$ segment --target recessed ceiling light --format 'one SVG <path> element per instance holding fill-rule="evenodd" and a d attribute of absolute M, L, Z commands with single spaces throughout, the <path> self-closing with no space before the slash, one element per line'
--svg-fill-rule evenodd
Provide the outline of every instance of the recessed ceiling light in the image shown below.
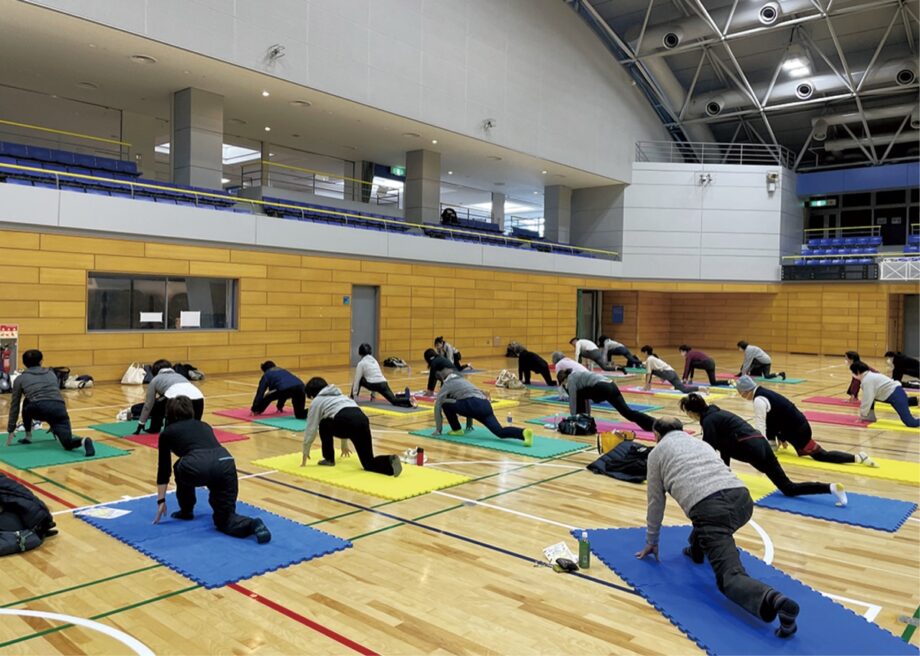
<path fill-rule="evenodd" d="M 432 139 L 431 143 L 433 144 L 437 144 L 438 142 L 438 140 L 436 139 Z"/>
<path fill-rule="evenodd" d="M 493 155 L 490 155 L 489 157 L 488 155 L 488 159 L 495 161 L 501 161 L 502 159 L 502 157 Z"/>
<path fill-rule="evenodd" d="M 401 135 L 408 138 L 419 138 L 421 135 L 417 133 L 411 132 L 406 132 Z"/>
<path fill-rule="evenodd" d="M 269 91 L 265 90 L 264 89 L 261 93 L 262 97 L 268 97 L 271 95 Z"/>
<path fill-rule="evenodd" d="M 453 175 L 453 171 L 449 170 L 447 173 L 449 174 L 447 175 Z"/>
<path fill-rule="evenodd" d="M 97 48 L 97 45 L 93 43 L 88 43 L 88 47 L 93 49 Z"/>
<path fill-rule="evenodd" d="M 545 175 L 549 172 L 546 170 L 542 170 L 541 173 L 543 175 Z"/>
<path fill-rule="evenodd" d="M 265 126 L 264 129 L 264 131 L 269 132 L 271 131 L 271 127 L 269 126 Z"/>
<path fill-rule="evenodd" d="M 248 122 L 239 118 L 231 118 L 230 117 L 229 122 L 238 125 L 244 125 Z"/>
<path fill-rule="evenodd" d="M 230 182 L 230 179 L 228 178 L 221 178 L 221 184 L 226 184 Z"/>
<path fill-rule="evenodd" d="M 135 63 L 144 65 L 157 63 L 157 59 L 151 56 L 142 54 L 136 54 L 130 56 L 130 60 Z"/>
<path fill-rule="evenodd" d="M 182 72 L 186 75 L 192 74 L 191 73 L 191 71 L 187 69 L 186 69 Z"/>
<path fill-rule="evenodd" d="M 95 83 L 87 81 L 83 81 L 75 84 L 80 88 L 90 90 L 95 90 L 99 88 L 99 85 Z"/>
<path fill-rule="evenodd" d="M 304 108 L 312 106 L 312 102 L 305 100 L 295 100 L 288 103 L 292 106 L 300 108 Z"/>
<path fill-rule="evenodd" d="M 538 191 L 533 191 L 534 196 L 535 195 L 539 195 L 540 192 Z"/>

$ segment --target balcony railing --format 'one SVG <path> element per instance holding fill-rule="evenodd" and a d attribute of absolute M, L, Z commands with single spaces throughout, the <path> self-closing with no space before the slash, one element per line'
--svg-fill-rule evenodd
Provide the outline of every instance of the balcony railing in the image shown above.
<path fill-rule="evenodd" d="M 642 162 L 652 162 L 698 164 L 772 165 L 779 165 L 792 170 L 795 160 L 795 155 L 789 148 L 764 144 L 699 142 L 648 141 L 636 142 L 635 160 Z"/>
<path fill-rule="evenodd" d="M 319 196 L 355 201 L 384 206 L 400 207 L 400 189 L 393 189 L 358 179 L 296 166 L 262 160 L 241 165 L 240 170 L 242 187 L 266 186 L 308 193 Z"/>

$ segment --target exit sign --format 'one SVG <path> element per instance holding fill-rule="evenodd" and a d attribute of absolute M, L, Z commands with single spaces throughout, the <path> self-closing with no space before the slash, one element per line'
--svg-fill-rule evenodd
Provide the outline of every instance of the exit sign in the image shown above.
<path fill-rule="evenodd" d="M 836 206 L 836 199 L 832 198 L 830 199 L 818 199 L 809 201 L 809 207 L 815 208 L 816 207 L 832 207 Z"/>
<path fill-rule="evenodd" d="M 391 166 L 390 169 L 391 174 L 401 177 L 405 177 L 406 173 L 406 168 L 401 166 Z"/>

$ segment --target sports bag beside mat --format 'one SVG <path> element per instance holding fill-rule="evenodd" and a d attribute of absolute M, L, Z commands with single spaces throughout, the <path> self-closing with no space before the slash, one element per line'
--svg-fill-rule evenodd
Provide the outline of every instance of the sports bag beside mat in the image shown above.
<path fill-rule="evenodd" d="M 647 460 L 652 448 L 639 444 L 632 440 L 624 440 L 612 450 L 601 456 L 586 468 L 594 473 L 603 474 L 623 481 L 640 484 L 647 479 Z"/>
<path fill-rule="evenodd" d="M 513 390 L 524 389 L 525 385 L 518 379 L 516 375 L 505 369 L 500 371 L 500 372 L 495 381 L 495 386 Z"/>
<path fill-rule="evenodd" d="M 145 375 L 144 367 L 139 363 L 133 361 L 126 371 L 121 380 L 121 385 L 141 385 L 144 383 Z"/>
<path fill-rule="evenodd" d="M 597 433 L 596 422 L 592 416 L 584 414 L 573 415 L 560 420 L 557 427 L 557 431 L 566 435 L 593 435 Z"/>

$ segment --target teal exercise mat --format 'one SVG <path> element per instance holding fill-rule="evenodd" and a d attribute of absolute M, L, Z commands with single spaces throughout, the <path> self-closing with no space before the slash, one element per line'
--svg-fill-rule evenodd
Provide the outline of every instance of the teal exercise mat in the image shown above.
<path fill-rule="evenodd" d="M 297 418 L 290 416 L 278 416 L 274 417 L 262 417 L 253 420 L 253 423 L 269 426 L 280 429 L 299 432 L 303 432 L 306 427 L 306 420 Z"/>
<path fill-rule="evenodd" d="M 74 464 L 108 458 L 127 455 L 131 452 L 94 441 L 95 455 L 91 457 L 84 456 L 84 450 L 82 446 L 70 451 L 64 450 L 57 439 L 48 430 L 33 431 L 31 444 L 19 444 L 15 442 L 9 447 L 4 445 L 0 446 L 0 461 L 18 469 L 27 470 L 35 468 Z M 18 433 L 17 439 L 24 434 Z"/>
<path fill-rule="evenodd" d="M 472 432 L 458 436 L 450 435 L 445 432 L 440 435 L 433 435 L 433 428 L 411 431 L 411 435 L 463 445 L 516 454 L 541 459 L 549 458 L 585 449 L 589 444 L 560 439 L 543 437 L 535 435 L 532 447 L 527 447 L 519 440 L 498 438 L 485 428 L 476 426 Z"/>
<path fill-rule="evenodd" d="M 117 437 L 127 437 L 134 434 L 138 425 L 138 421 L 123 421 L 121 422 L 115 422 L 100 424 L 90 425 L 89 428 L 103 433 Z"/>
<path fill-rule="evenodd" d="M 552 394 L 546 396 L 530 398 L 531 401 L 569 407 L 569 401 L 559 399 L 557 395 Z M 629 408 L 635 411 L 645 413 L 662 409 L 662 405 L 653 405 L 633 403 L 628 403 Z M 617 412 L 608 402 L 598 403 L 591 402 L 592 410 L 612 412 Z"/>

